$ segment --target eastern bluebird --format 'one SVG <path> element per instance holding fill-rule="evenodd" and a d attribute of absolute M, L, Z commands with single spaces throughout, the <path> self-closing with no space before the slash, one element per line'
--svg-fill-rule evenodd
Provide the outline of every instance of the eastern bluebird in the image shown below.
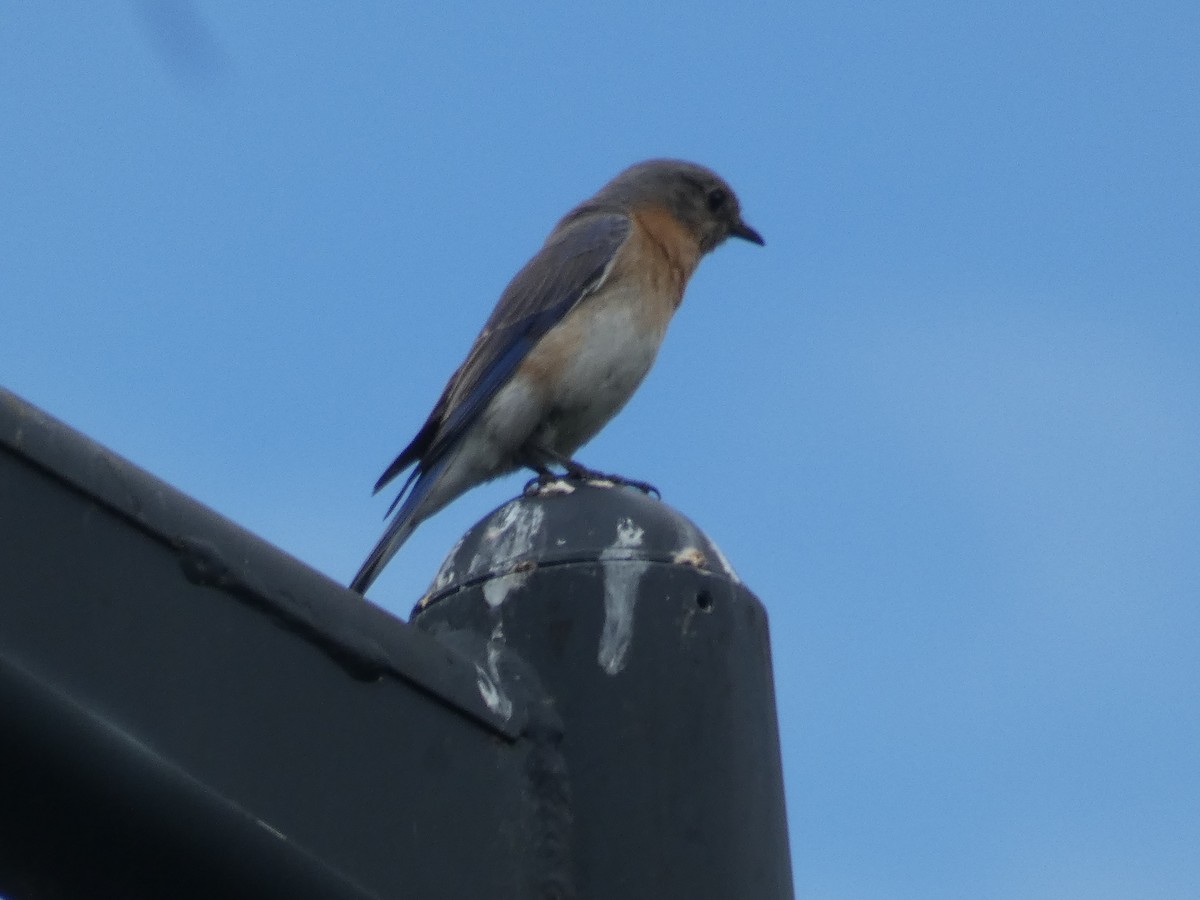
<path fill-rule="evenodd" d="M 624 405 L 652 366 L 667 326 L 701 257 L 732 236 L 763 245 L 762 236 L 742 220 L 738 199 L 723 179 L 704 167 L 684 161 L 661 159 L 638 163 L 625 170 L 559 220 L 539 252 L 511 280 L 460 367 L 453 374 L 422 428 L 376 482 L 376 493 L 408 467 L 416 465 L 387 513 L 400 508 L 349 586 L 364 593 L 417 525 L 472 487 L 526 466 L 543 479 L 554 478 L 549 466 L 557 463 L 572 478 L 603 477 L 648 489 L 648 485 L 594 472 L 571 459 Z"/>

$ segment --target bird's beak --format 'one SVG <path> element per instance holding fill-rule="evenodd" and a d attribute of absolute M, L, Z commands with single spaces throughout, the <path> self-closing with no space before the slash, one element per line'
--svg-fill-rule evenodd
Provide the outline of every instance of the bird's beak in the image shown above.
<path fill-rule="evenodd" d="M 756 244 L 761 246 L 765 245 L 765 241 L 759 233 L 739 218 L 729 231 L 731 235 Z"/>

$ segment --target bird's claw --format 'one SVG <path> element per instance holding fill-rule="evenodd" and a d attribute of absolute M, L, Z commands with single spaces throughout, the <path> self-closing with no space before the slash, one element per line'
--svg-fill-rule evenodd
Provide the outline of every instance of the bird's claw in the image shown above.
<path fill-rule="evenodd" d="M 605 475 L 603 479 L 611 481 L 617 484 L 630 486 L 658 500 L 662 498 L 661 491 L 654 485 L 648 482 L 611 475 Z"/>
<path fill-rule="evenodd" d="M 522 491 L 523 495 L 528 496 L 534 495 L 540 492 L 549 485 L 555 482 L 563 479 L 564 477 L 552 472 L 546 471 L 539 473 L 533 478 L 526 482 Z"/>
<path fill-rule="evenodd" d="M 600 472 L 579 466 L 573 466 L 563 474 L 548 472 L 539 473 L 524 485 L 522 492 L 525 496 L 535 495 L 545 490 L 548 486 L 557 482 L 573 481 L 580 482 L 604 482 L 612 485 L 629 486 L 657 499 L 661 500 L 661 491 L 649 482 L 628 478 L 623 476 Z"/>
<path fill-rule="evenodd" d="M 588 482 L 593 481 L 599 481 L 608 482 L 614 485 L 630 486 L 648 495 L 653 496 L 657 499 L 661 499 L 661 492 L 653 485 L 647 482 L 609 473 L 603 473 L 579 466 L 568 469 L 567 477 L 571 479 Z"/>

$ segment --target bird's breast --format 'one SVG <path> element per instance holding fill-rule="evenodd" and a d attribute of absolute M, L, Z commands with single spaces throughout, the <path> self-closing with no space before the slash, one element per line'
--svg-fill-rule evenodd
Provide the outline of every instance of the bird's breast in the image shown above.
<path fill-rule="evenodd" d="M 546 413 L 541 438 L 550 442 L 559 452 L 570 454 L 590 438 L 626 403 L 652 366 L 673 308 L 668 299 L 647 297 L 643 285 L 631 280 L 620 280 L 586 298 L 538 342 L 520 367 L 519 376 L 538 388 L 544 398 Z"/>
<path fill-rule="evenodd" d="M 695 237 L 664 207 L 646 207 L 631 215 L 634 233 L 623 249 L 622 258 L 617 261 L 622 268 L 633 273 L 657 295 L 671 300 L 673 310 L 681 303 L 686 284 L 698 265 L 701 253 Z"/>

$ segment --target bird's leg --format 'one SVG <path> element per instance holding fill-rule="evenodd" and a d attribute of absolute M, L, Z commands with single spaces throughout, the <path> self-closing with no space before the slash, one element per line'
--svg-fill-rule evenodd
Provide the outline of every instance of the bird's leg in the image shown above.
<path fill-rule="evenodd" d="M 535 493 L 552 482 L 560 480 L 561 476 L 549 469 L 544 460 L 544 455 L 539 449 L 525 454 L 521 462 L 523 466 L 534 471 L 537 475 L 525 484 L 523 490 L 524 495 Z"/>
<path fill-rule="evenodd" d="M 614 484 L 631 486 L 647 494 L 661 499 L 661 492 L 653 485 L 647 482 L 633 479 L 618 475 L 600 472 L 585 466 L 571 458 L 544 447 L 539 447 L 539 452 L 549 459 L 564 467 L 567 479 L 582 481 L 608 481 Z M 539 471 L 539 480 L 543 477 L 541 471 L 534 467 L 535 471 Z"/>

